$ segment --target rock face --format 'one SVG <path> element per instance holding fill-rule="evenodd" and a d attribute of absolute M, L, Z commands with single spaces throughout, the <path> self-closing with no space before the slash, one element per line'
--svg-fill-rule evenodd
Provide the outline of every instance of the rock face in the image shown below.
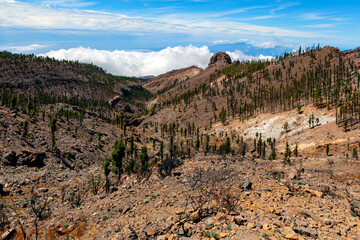
<path fill-rule="evenodd" d="M 4 185 L 0 183 L 0 196 L 7 196 L 9 193 L 3 190 L 4 186 Z M 0 207 L 0 211 L 2 207 L 2 206 L 1 204 Z"/>
<path fill-rule="evenodd" d="M 17 165 L 18 157 L 17 157 L 15 152 L 13 150 L 12 152 L 5 154 L 5 156 L 3 160 L 4 161 L 2 161 L 5 166 L 15 166 Z"/>
<path fill-rule="evenodd" d="M 121 101 L 121 97 L 119 96 L 115 96 L 115 97 L 109 100 L 109 104 L 113 107 L 114 106 Z"/>
<path fill-rule="evenodd" d="M 223 52 L 220 52 L 213 55 L 210 60 L 209 66 L 217 65 L 222 66 L 224 66 L 232 63 L 232 61 L 229 55 Z"/>
<path fill-rule="evenodd" d="M 6 154 L 3 160 L 3 164 L 6 166 L 22 166 L 24 165 L 30 167 L 35 167 L 40 168 L 45 166 L 44 159 L 46 158 L 46 154 L 44 152 L 38 153 L 34 153 L 26 151 L 22 151 L 22 153 L 20 154 L 16 154 L 16 152 L 12 151 L 10 153 Z"/>

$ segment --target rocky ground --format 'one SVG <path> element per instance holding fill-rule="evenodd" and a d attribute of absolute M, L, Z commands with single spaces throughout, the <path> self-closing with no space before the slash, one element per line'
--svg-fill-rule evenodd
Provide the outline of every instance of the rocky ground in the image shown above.
<path fill-rule="evenodd" d="M 44 219 L 38 222 L 39 239 L 66 239 L 70 237 L 76 239 L 206 239 L 211 237 L 217 239 L 360 239 L 360 220 L 354 213 L 359 212 L 355 205 L 359 195 L 359 179 L 348 180 L 336 178 L 333 172 L 325 172 L 312 168 L 310 163 L 306 160 L 300 165 L 300 158 L 295 159 L 292 165 L 280 160 L 270 161 L 253 158 L 249 159 L 243 158 L 198 155 L 191 160 L 187 160 L 169 176 L 161 178 L 154 167 L 150 176 L 141 179 L 138 175 L 124 175 L 119 184 L 115 178 L 111 179 L 112 189 L 110 194 L 105 194 L 102 188 L 95 194 L 93 188 L 103 186 L 102 168 L 94 165 L 87 168 L 74 170 L 45 167 L 40 169 L 23 167 L 3 167 L 1 181 L 5 182 L 1 201 L 5 206 L 10 224 L 2 237 L 16 230 L 15 239 L 22 239 L 21 223 L 28 237 L 34 237 L 36 218 L 32 209 L 31 191 L 40 205 L 46 201 L 50 211 L 44 210 Z M 344 164 L 358 172 L 359 163 Z"/>
<path fill-rule="evenodd" d="M 40 115 L 32 117 L 25 113 L 4 108 L 0 109 L 1 144 L 0 187 L 1 200 L 0 205 L 1 235 L 3 239 L 24 239 L 24 233 L 30 239 L 47 239 L 234 239 L 360 239 L 359 203 L 360 195 L 359 175 L 360 161 L 351 157 L 351 149 L 358 144 L 357 129 L 345 132 L 335 125 L 332 112 L 321 110 L 316 112 L 320 119 L 319 125 L 313 128 L 305 127 L 307 117 L 315 108 L 305 107 L 301 116 L 296 111 L 276 116 L 260 115 L 256 122 L 252 119 L 241 124 L 234 123 L 216 126 L 211 130 L 215 136 L 221 131 L 231 133 L 239 126 L 248 130 L 248 137 L 265 123 L 262 134 L 278 138 L 278 159 L 273 161 L 260 159 L 251 147 L 244 157 L 194 153 L 191 159 L 181 159 L 182 165 L 174 169 L 170 175 L 164 177 L 160 175 L 157 166 L 153 165 L 147 173 L 123 174 L 119 183 L 114 173 L 110 175 L 111 191 L 106 195 L 103 187 L 105 182 L 102 165 L 113 149 L 115 140 L 121 138 L 122 129 L 95 118 L 87 117 L 81 122 L 59 117 L 56 134 L 56 147 L 51 149 L 49 119 Z M 295 143 L 299 144 L 300 157 L 291 157 L 290 164 L 281 159 L 285 141 L 290 142 L 293 149 Z M 151 143 L 146 138 L 153 134 L 149 129 L 141 132 L 130 130 L 140 144 Z M 22 123 L 29 119 L 29 136 L 23 136 Z M 289 131 L 281 130 L 284 121 L 290 121 Z M 330 156 L 326 156 L 324 144 L 330 144 Z M 156 152 L 148 148 L 151 154 Z M 275 117 L 276 121 L 268 120 Z"/>

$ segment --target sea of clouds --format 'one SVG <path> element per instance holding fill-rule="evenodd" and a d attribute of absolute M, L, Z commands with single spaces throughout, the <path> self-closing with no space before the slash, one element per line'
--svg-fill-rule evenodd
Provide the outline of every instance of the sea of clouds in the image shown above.
<path fill-rule="evenodd" d="M 41 55 L 55 58 L 61 60 L 63 59 L 95 64 L 103 68 L 108 72 L 116 75 L 127 76 L 134 76 L 138 77 L 151 75 L 155 76 L 173 70 L 195 65 L 202 68 L 206 68 L 212 55 L 213 55 L 207 46 L 198 47 L 191 45 L 183 46 L 170 47 L 157 51 L 131 51 L 117 50 L 111 51 L 94 49 L 81 47 L 66 49 L 54 50 Z M 271 59 L 271 56 L 265 56 L 261 55 L 257 56 L 252 56 L 246 55 L 239 50 L 232 52 L 227 52 L 233 60 L 247 60 L 258 59 L 262 60 Z"/>

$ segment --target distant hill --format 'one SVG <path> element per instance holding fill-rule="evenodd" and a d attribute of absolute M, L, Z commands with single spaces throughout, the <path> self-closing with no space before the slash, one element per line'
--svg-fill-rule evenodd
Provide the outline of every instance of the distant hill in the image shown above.
<path fill-rule="evenodd" d="M 132 112 L 138 112 L 141 102 L 148 99 L 151 95 L 148 91 L 142 88 L 140 79 L 136 78 L 115 76 L 107 73 L 101 68 L 95 65 L 63 60 L 61 61 L 46 57 L 46 58 L 33 55 L 14 54 L 7 52 L 0 52 L 0 87 L 6 87 L 11 93 L 28 94 L 36 96 L 44 101 L 57 102 L 65 102 L 81 106 L 90 107 L 99 107 L 110 108 L 108 101 L 119 95 L 122 100 L 118 106 L 121 110 L 126 105 L 131 106 Z"/>

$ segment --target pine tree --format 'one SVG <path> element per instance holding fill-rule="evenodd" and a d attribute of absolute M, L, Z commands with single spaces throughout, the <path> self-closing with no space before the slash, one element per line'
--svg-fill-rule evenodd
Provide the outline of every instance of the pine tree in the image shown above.
<path fill-rule="evenodd" d="M 283 127 L 285 131 L 286 133 L 287 131 L 289 126 L 288 122 L 285 122 Z"/>
<path fill-rule="evenodd" d="M 205 156 L 207 154 L 210 148 L 209 143 L 209 137 L 207 134 L 205 142 Z"/>
<path fill-rule="evenodd" d="M 162 162 L 163 160 L 163 156 L 164 158 L 163 154 L 164 156 L 164 145 L 162 140 L 160 143 L 160 158 Z"/>
<path fill-rule="evenodd" d="M 200 142 L 198 134 L 197 136 L 197 140 L 196 138 L 194 149 L 198 151 L 200 147 Z"/>
<path fill-rule="evenodd" d="M 274 150 L 273 148 L 268 158 L 268 160 L 275 160 L 276 156 L 275 148 Z"/>
<path fill-rule="evenodd" d="M 352 157 L 357 159 L 358 158 L 357 147 L 355 147 L 353 148 Z"/>
<path fill-rule="evenodd" d="M 118 169 L 116 169 L 118 176 L 118 180 L 119 182 L 121 177 L 122 171 L 123 160 L 125 156 L 126 148 L 123 141 L 120 141 L 116 146 L 115 150 L 112 153 L 113 165 Z"/>
<path fill-rule="evenodd" d="M 1 101 L 1 105 L 3 105 L 3 106 L 8 104 L 8 100 L 7 91 L 4 85 L 2 89 Z"/>
<path fill-rule="evenodd" d="M 141 152 L 139 158 L 140 156 L 141 168 L 141 172 L 145 172 L 148 169 L 149 165 L 149 157 L 147 152 L 147 148 L 148 147 L 144 146 L 141 148 Z"/>
<path fill-rule="evenodd" d="M 23 136 L 26 137 L 28 136 L 28 120 L 25 120 L 23 123 Z"/>
<path fill-rule="evenodd" d="M 290 162 L 291 152 L 288 142 L 286 142 L 286 146 L 284 156 L 284 160 L 288 162 Z"/>
<path fill-rule="evenodd" d="M 297 143 L 293 152 L 296 157 L 298 157 L 298 146 Z"/>
<path fill-rule="evenodd" d="M 12 95 L 10 102 L 10 108 L 14 109 L 15 107 L 16 109 L 17 101 L 17 97 L 15 93 L 14 95 Z"/>
<path fill-rule="evenodd" d="M 219 115 L 219 118 L 223 124 L 226 120 L 226 111 L 224 107 L 223 107 Z"/>
<path fill-rule="evenodd" d="M 110 170 L 109 168 L 110 164 L 110 160 L 108 157 L 105 161 L 103 166 L 104 170 L 105 180 L 106 180 L 105 185 L 105 189 L 106 193 L 109 193 L 110 191 L 110 183 L 109 178 Z"/>
<path fill-rule="evenodd" d="M 174 156 L 174 138 L 172 134 L 170 137 L 169 150 L 171 160 Z"/>

